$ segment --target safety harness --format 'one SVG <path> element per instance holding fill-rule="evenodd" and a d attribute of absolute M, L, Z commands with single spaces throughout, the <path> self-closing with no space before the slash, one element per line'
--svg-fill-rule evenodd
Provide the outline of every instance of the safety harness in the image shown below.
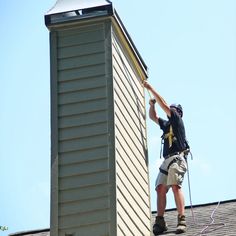
<path fill-rule="evenodd" d="M 186 149 L 180 152 L 176 152 L 169 155 L 164 158 L 166 159 L 170 157 L 176 155 L 177 157 L 172 160 L 169 164 L 166 171 L 161 168 L 159 168 L 160 172 L 166 175 L 168 175 L 168 171 L 171 165 L 175 163 L 179 160 L 179 156 L 182 155 L 186 161 L 187 163 L 187 157 L 190 152 L 191 156 L 192 159 L 192 155 L 190 151 L 190 147 L 187 141 L 185 139 L 185 143 Z M 170 128 L 168 133 L 162 135 L 161 138 L 161 143 L 160 158 L 161 158 L 164 141 L 166 139 L 168 139 L 169 147 L 169 149 L 172 145 L 177 139 L 174 135 L 172 126 L 170 124 Z"/>

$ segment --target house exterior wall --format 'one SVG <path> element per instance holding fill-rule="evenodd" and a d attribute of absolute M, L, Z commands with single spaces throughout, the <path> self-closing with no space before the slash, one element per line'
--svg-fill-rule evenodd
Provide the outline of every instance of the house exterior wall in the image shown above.
<path fill-rule="evenodd" d="M 86 236 L 95 234 L 99 236 L 132 235 L 150 235 L 150 210 L 149 187 L 145 118 L 144 92 L 137 75 L 137 69 L 134 65 L 131 57 L 124 54 L 131 54 L 126 50 L 127 44 L 118 34 L 111 18 L 101 18 L 97 20 L 88 22 L 85 21 L 53 28 L 50 33 L 51 55 L 51 144 L 51 236 Z"/>

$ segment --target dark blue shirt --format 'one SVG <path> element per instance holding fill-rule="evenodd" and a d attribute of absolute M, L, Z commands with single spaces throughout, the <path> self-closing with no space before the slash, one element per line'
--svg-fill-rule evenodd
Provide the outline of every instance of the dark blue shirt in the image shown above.
<path fill-rule="evenodd" d="M 171 117 L 168 117 L 168 121 L 161 118 L 159 118 L 159 123 L 160 127 L 163 131 L 164 143 L 163 152 L 163 156 L 165 157 L 176 152 L 180 152 L 186 149 L 186 144 L 185 129 L 183 121 L 181 117 L 177 111 L 173 109 L 170 109 L 171 113 Z M 172 126 L 173 136 L 170 138 L 167 137 L 169 132 L 170 132 L 170 126 Z"/>

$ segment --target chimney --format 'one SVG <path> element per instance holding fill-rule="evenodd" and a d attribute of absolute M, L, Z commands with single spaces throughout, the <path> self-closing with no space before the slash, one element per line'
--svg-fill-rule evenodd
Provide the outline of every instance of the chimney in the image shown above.
<path fill-rule="evenodd" d="M 50 32 L 51 104 L 51 236 L 105 236 L 150 235 L 151 221 L 146 128 L 144 90 L 140 82 L 147 77 L 147 68 L 127 31 L 110 1 L 102 0 L 58 0 L 54 6 L 45 16 L 45 23 Z"/>

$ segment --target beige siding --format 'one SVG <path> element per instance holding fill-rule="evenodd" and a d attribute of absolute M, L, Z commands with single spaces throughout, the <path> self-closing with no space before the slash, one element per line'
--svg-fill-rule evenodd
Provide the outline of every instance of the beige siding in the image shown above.
<path fill-rule="evenodd" d="M 108 110 L 106 54 L 105 24 L 100 23 L 86 26 L 86 25 L 75 28 L 59 30 L 57 34 L 57 74 L 58 82 L 57 87 L 58 121 L 58 227 L 57 231 L 59 236 L 71 233 L 86 236 L 96 232 L 96 235 L 108 235 L 110 228 L 110 210 L 111 206 L 110 199 L 110 180 L 109 159 Z"/>
<path fill-rule="evenodd" d="M 115 110 L 115 130 L 116 164 L 117 188 L 117 204 L 118 216 L 117 220 L 119 236 L 124 235 L 150 235 L 150 208 L 149 189 L 147 157 L 147 143 L 146 136 L 144 92 L 134 67 L 120 41 L 117 40 L 117 36 L 113 33 L 112 41 L 113 63 L 114 96 Z"/>

